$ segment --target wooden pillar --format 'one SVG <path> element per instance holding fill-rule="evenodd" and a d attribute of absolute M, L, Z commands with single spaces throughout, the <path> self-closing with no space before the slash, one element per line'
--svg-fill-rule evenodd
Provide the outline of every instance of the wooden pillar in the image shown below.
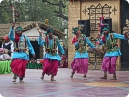
<path fill-rule="evenodd" d="M 73 36 L 72 31 L 72 27 L 77 27 L 78 25 L 78 20 L 80 20 L 80 10 L 81 12 L 80 7 L 80 1 L 75 1 L 73 2 L 69 2 L 69 6 L 68 4 L 69 8 L 68 15 L 69 19 L 68 24 L 68 65 L 69 69 L 71 66 L 70 65 L 74 57 L 74 55 L 75 51 L 74 46 L 71 41 L 72 41 Z"/>

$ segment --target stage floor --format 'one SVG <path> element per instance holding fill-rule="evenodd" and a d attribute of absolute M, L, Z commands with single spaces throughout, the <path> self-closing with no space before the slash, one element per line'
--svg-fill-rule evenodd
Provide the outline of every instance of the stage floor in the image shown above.
<path fill-rule="evenodd" d="M 45 75 L 45 80 L 43 81 L 40 79 L 42 71 L 43 70 L 37 70 L 27 69 L 26 72 L 26 78 L 24 79 L 25 83 L 19 83 L 19 79 L 15 84 L 12 82 L 12 74 L 6 74 L 0 75 L 0 94 L 4 97 L 126 97 L 129 93 L 129 72 L 127 71 L 117 71 L 117 78 L 118 78 L 115 82 L 114 80 L 110 80 L 112 77 L 112 75 L 108 75 L 108 80 L 101 80 L 99 77 L 103 76 L 103 72 L 96 70 L 93 71 L 89 70 L 86 80 L 84 80 L 81 74 L 75 74 L 74 78 L 72 79 L 70 78 L 71 70 L 71 69 L 64 68 L 59 68 L 59 70 L 58 75 L 54 78 L 58 81 L 54 82 L 51 82 L 50 80 L 50 76 Z"/>

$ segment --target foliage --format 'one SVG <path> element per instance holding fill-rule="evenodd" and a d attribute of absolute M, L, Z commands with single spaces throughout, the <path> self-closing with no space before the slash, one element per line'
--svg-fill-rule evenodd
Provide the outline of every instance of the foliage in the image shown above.
<path fill-rule="evenodd" d="M 15 6 L 16 7 L 16 11 L 20 14 L 18 21 L 20 22 L 33 21 L 39 21 L 43 22 L 45 19 L 49 19 L 49 25 L 53 26 L 54 27 L 63 31 L 63 30 L 67 28 L 67 20 L 65 20 L 59 17 L 55 16 L 55 15 L 54 11 L 58 11 L 59 10 L 59 6 L 52 5 L 45 2 L 42 2 L 42 0 L 3 0 L 0 5 L 1 9 L 0 7 L 0 14 L 1 20 L 0 18 L 0 23 L 9 23 L 10 18 L 12 18 L 12 11 L 10 10 L 10 6 L 11 4 Z M 64 10 L 62 10 L 64 15 L 68 16 L 68 0 L 65 5 L 67 6 L 65 8 L 61 8 Z M 53 4 L 57 4 L 62 0 L 47 0 L 50 2 L 55 3 Z M 62 23 L 63 21 L 63 25 Z"/>

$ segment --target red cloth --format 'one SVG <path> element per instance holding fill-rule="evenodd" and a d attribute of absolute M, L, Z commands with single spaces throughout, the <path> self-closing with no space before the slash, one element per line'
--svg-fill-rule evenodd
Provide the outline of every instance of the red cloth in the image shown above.
<path fill-rule="evenodd" d="M 15 35 L 15 42 L 17 42 L 21 39 L 20 38 L 16 33 Z"/>
<path fill-rule="evenodd" d="M 43 66 L 44 63 L 44 60 L 40 60 L 40 62 Z"/>
<path fill-rule="evenodd" d="M 106 39 L 104 35 L 102 38 L 103 43 L 104 42 L 106 42 Z"/>
<path fill-rule="evenodd" d="M 4 40 L 10 40 L 8 36 L 6 36 L 5 35 Z"/>
<path fill-rule="evenodd" d="M 73 44 L 78 41 L 76 35 L 72 40 L 72 44 Z"/>
<path fill-rule="evenodd" d="M 13 59 L 10 65 L 11 67 L 12 72 L 18 76 L 19 77 L 25 77 L 25 73 L 26 65 L 28 61 L 29 60 L 19 59 Z"/>
<path fill-rule="evenodd" d="M 45 59 L 44 61 L 43 74 L 51 75 L 56 76 L 58 71 L 58 60 Z"/>
<path fill-rule="evenodd" d="M 40 60 L 40 63 L 43 63 L 44 61 L 45 60 Z"/>

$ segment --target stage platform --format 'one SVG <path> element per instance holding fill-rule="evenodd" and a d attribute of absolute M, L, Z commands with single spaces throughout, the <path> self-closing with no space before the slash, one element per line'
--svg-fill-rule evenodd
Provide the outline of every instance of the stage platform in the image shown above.
<path fill-rule="evenodd" d="M 58 81 L 52 82 L 50 80 L 50 76 L 47 76 L 46 74 L 44 81 L 43 81 L 40 79 L 42 71 L 42 70 L 31 69 L 27 69 L 26 72 L 26 78 L 24 79 L 25 83 L 19 83 L 19 78 L 16 83 L 13 83 L 12 80 L 12 74 L 1 74 L 0 77 L 0 94 L 4 97 L 126 97 L 129 93 L 129 72 L 127 71 L 117 71 L 117 80 L 110 80 L 112 77 L 112 75 L 108 75 L 108 79 L 106 80 L 101 80 L 99 77 L 103 76 L 103 72 L 96 70 L 93 71 L 89 70 L 86 80 L 83 79 L 83 75 L 77 74 L 76 73 L 73 79 L 70 78 L 71 70 L 72 69 L 64 68 L 59 68 L 59 70 L 58 75 L 54 78 Z"/>

